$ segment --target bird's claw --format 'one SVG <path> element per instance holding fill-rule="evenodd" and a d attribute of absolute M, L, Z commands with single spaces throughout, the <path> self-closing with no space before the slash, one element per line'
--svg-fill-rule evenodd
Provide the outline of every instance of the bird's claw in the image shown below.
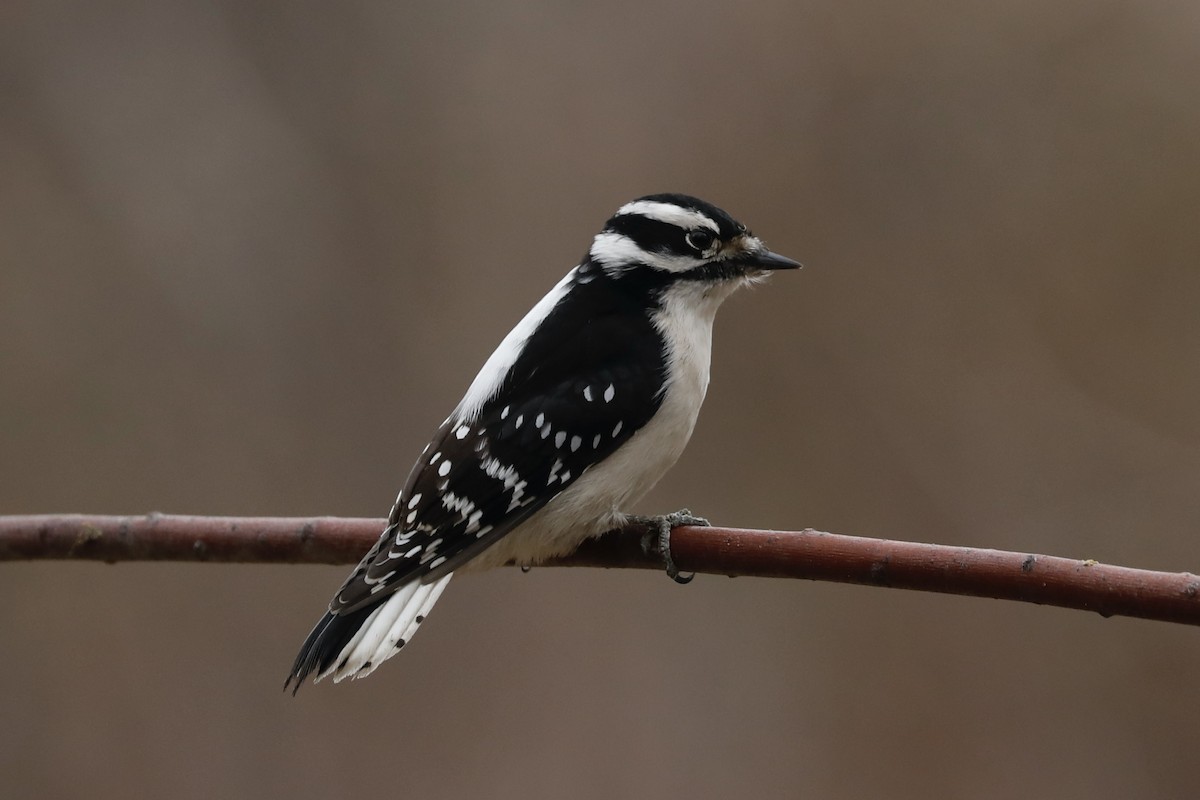
<path fill-rule="evenodd" d="M 686 584 L 694 580 L 695 574 L 682 575 L 675 563 L 671 553 L 670 544 L 671 532 L 675 527 L 686 526 L 699 526 L 706 527 L 710 525 L 708 520 L 694 515 L 686 508 L 670 514 L 653 516 L 634 516 L 629 518 L 649 529 L 642 541 L 643 551 L 649 553 L 656 552 L 664 561 L 667 576 L 680 585 Z"/>

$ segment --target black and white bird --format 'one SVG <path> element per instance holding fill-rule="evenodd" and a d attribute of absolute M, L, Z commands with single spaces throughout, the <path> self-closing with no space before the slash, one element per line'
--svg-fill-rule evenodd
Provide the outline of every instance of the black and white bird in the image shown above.
<path fill-rule="evenodd" d="M 733 291 L 776 270 L 798 268 L 798 263 L 769 251 L 746 227 L 712 204 L 677 193 L 643 197 L 621 207 L 594 239 L 587 254 L 503 339 L 419 458 L 390 513 L 386 530 L 339 590 L 302 647 L 286 682 L 297 687 L 309 676 L 364 677 L 408 643 L 456 571 L 514 563 L 531 564 L 572 552 L 583 540 L 621 526 L 628 518 L 623 511 L 649 491 L 681 454 L 692 433 L 709 381 L 712 326 L 717 308 Z"/>

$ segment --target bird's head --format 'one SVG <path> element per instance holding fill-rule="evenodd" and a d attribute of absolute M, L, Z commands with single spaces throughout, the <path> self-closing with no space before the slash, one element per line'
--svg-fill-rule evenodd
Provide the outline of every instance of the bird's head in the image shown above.
<path fill-rule="evenodd" d="M 778 270 L 799 268 L 802 264 L 772 252 L 743 225 L 719 208 L 702 200 L 682 194 L 656 194 L 637 199 L 621 207 L 594 239 L 586 261 L 611 278 L 636 275 L 653 278 L 657 283 L 696 282 L 712 285 L 729 284 L 730 289 Z"/>

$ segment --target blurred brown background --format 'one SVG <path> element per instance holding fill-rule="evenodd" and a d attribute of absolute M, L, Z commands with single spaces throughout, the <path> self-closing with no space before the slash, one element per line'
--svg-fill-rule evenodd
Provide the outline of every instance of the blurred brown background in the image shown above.
<path fill-rule="evenodd" d="M 1200 11 L 1194 2 L 808 3 L 615 3 L 4 3 L 0 26 L 0 511 L 383 516 L 419 450 L 503 334 L 582 254 L 600 223 L 623 202 L 650 191 L 687 191 L 721 204 L 807 269 L 731 299 L 718 320 L 712 388 L 690 451 L 639 510 L 691 507 L 726 525 L 792 527 L 1051 553 L 1152 568 L 1200 571 Z M 363 683 L 279 691 L 296 649 L 347 570 L 342 568 L 50 563 L 0 565 L 0 795 L 6 798 L 249 797 L 1184 797 L 1194 792 L 1200 743 L 1200 640 L 1195 629 L 1014 604 L 821 584 L 703 577 L 684 589 L 655 574 L 564 570 L 504 571 L 456 580 L 412 648 Z"/>

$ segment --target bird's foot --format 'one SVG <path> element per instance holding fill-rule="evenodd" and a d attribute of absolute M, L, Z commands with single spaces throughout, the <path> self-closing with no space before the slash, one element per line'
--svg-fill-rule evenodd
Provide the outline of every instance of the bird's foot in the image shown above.
<path fill-rule="evenodd" d="M 709 520 L 692 515 L 688 509 L 682 509 L 671 514 L 652 516 L 631 515 L 628 519 L 633 522 L 645 526 L 648 530 L 642 541 L 643 551 L 648 554 L 657 553 L 664 561 L 667 576 L 679 584 L 688 584 L 696 574 L 681 575 L 672 556 L 670 546 L 671 531 L 676 527 L 685 526 L 710 526 Z"/>

